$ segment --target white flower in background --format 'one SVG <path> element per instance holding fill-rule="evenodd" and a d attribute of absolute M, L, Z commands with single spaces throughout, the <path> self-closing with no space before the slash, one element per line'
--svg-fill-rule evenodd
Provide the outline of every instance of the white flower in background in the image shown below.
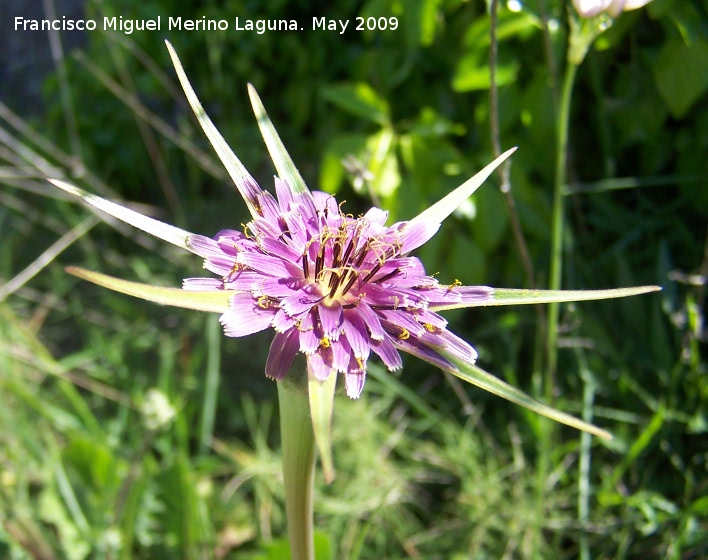
<path fill-rule="evenodd" d="M 147 391 L 141 410 L 145 427 L 152 432 L 163 428 L 167 426 L 172 422 L 176 415 L 176 411 L 170 403 L 168 397 L 158 389 L 152 388 Z"/>
<path fill-rule="evenodd" d="M 618 17 L 622 12 L 641 8 L 652 0 L 572 0 L 576 10 L 581 17 L 588 18 L 596 17 L 604 12 L 614 18 Z"/>

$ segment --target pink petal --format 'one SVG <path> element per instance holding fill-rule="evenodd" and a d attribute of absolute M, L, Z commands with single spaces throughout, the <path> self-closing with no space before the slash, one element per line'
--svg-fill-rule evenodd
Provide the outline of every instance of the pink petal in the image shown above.
<path fill-rule="evenodd" d="M 282 309 L 278 309 L 278 310 L 272 320 L 271 325 L 277 332 L 283 333 L 289 330 L 294 328 L 296 324 L 296 320 L 285 313 Z"/>
<path fill-rule="evenodd" d="M 294 265 L 288 263 L 280 258 L 255 252 L 240 252 L 236 257 L 236 262 L 241 265 L 246 266 L 255 271 L 265 275 L 282 278 L 292 276 L 295 269 Z"/>
<path fill-rule="evenodd" d="M 343 311 L 342 306 L 337 300 L 328 305 L 320 304 L 318 307 L 319 317 L 324 335 L 333 340 L 339 339 L 339 328 L 341 327 L 343 319 Z"/>
<path fill-rule="evenodd" d="M 190 291 L 209 291 L 220 290 L 224 288 L 223 280 L 214 278 L 195 277 L 197 278 L 187 278 L 183 280 L 183 289 Z"/>
<path fill-rule="evenodd" d="M 249 293 L 235 294 L 231 299 L 230 304 L 230 310 L 221 315 L 220 321 L 224 328 L 225 335 L 233 337 L 241 337 L 261 331 L 269 327 L 275 312 L 272 308 L 264 309 L 258 306 Z"/>
<path fill-rule="evenodd" d="M 347 373 L 345 376 L 345 387 L 347 395 L 348 396 L 353 399 L 358 399 L 363 389 L 365 380 L 365 372 L 360 373 Z"/>
<path fill-rule="evenodd" d="M 413 222 L 408 222 L 403 226 L 402 231 L 404 238 L 402 246 L 400 250 L 400 254 L 405 254 L 421 246 L 433 237 L 438 231 L 441 224 L 427 221 Z"/>
<path fill-rule="evenodd" d="M 336 371 L 329 365 L 325 361 L 321 352 L 316 352 L 307 356 L 308 372 L 313 375 L 317 380 L 323 381 Z"/>
<path fill-rule="evenodd" d="M 369 338 L 366 326 L 360 315 L 354 310 L 346 310 L 344 314 L 343 328 L 345 336 L 352 349 L 354 357 L 358 358 L 365 362 L 368 358 L 370 350 Z"/>
<path fill-rule="evenodd" d="M 331 342 L 332 362 L 332 367 L 339 372 L 347 372 L 349 368 L 351 352 L 351 349 L 345 338 L 340 340 Z"/>
<path fill-rule="evenodd" d="M 372 343 L 371 349 L 379 356 L 390 371 L 394 371 L 400 369 L 402 366 L 402 360 L 398 352 L 387 336 L 383 340 Z"/>
<path fill-rule="evenodd" d="M 277 332 L 271 344 L 266 364 L 265 372 L 267 377 L 277 380 L 283 380 L 291 368 L 295 356 L 299 349 L 298 334 L 296 330 L 291 330 L 285 333 L 279 333 Z"/>
<path fill-rule="evenodd" d="M 363 321 L 370 333 L 371 338 L 376 341 L 379 341 L 385 338 L 385 332 L 380 322 L 379 316 L 374 311 L 366 302 L 360 301 L 353 311 L 357 313 Z"/>
<path fill-rule="evenodd" d="M 288 211 L 292 202 L 294 201 L 293 193 L 290 187 L 286 181 L 276 176 L 275 179 L 275 185 L 276 195 L 282 212 L 283 211 Z"/>
<path fill-rule="evenodd" d="M 318 293 L 311 293 L 312 291 L 310 286 L 306 286 L 305 288 L 301 289 L 289 296 L 282 299 L 280 303 L 281 308 L 290 316 L 296 317 L 308 311 L 323 298 Z"/>

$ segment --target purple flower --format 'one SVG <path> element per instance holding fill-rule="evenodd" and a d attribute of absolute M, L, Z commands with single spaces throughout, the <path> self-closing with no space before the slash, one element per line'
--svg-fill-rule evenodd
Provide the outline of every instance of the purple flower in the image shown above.
<path fill-rule="evenodd" d="M 256 215 L 243 231 L 223 230 L 213 239 L 193 234 L 187 242 L 192 250 L 205 258 L 204 267 L 222 279 L 190 278 L 183 281 L 186 290 L 233 290 L 229 308 L 220 318 L 227 336 L 242 337 L 271 327 L 276 331 L 266 364 L 266 375 L 277 380 L 284 379 L 298 351 L 306 354 L 309 373 L 323 381 L 336 372 L 345 374 L 346 393 L 353 398 L 359 397 L 364 384 L 367 360 L 373 351 L 391 371 L 402 368 L 400 349 L 448 371 L 457 367 L 441 353 L 442 349 L 461 361 L 473 364 L 477 355 L 473 347 L 446 329 L 447 322 L 435 311 L 438 306 L 458 305 L 492 298 L 492 289 L 487 287 L 462 287 L 442 285 L 426 273 L 420 260 L 408 254 L 429 240 L 438 231 L 439 223 L 427 221 L 400 222 L 386 227 L 387 212 L 375 207 L 357 217 L 344 213 L 332 195 L 317 191 L 296 193 L 283 180 L 275 178 L 277 199 L 267 192 L 249 189 Z"/>
<path fill-rule="evenodd" d="M 49 179 L 55 186 L 93 208 L 204 258 L 204 267 L 221 278 L 186 278 L 181 289 L 142 284 L 71 266 L 68 272 L 104 287 L 161 304 L 220 313 L 226 336 L 240 337 L 272 327 L 276 332 L 265 367 L 266 375 L 277 380 L 285 379 L 298 352 L 307 356 L 309 398 L 313 428 L 327 479 L 333 477 L 330 430 L 337 372 L 344 374 L 347 395 L 356 399 L 363 389 L 367 361 L 373 351 L 391 371 L 401 368 L 400 350 L 410 353 L 474 385 L 555 420 L 606 438 L 611 436 L 603 430 L 543 404 L 475 365 L 477 353 L 470 345 L 446 329 L 447 322 L 436 312 L 455 308 L 604 299 L 657 291 L 655 286 L 589 291 L 525 290 L 462 286 L 458 281 L 446 286 L 426 274 L 422 262 L 408 254 L 428 241 L 460 203 L 469 197 L 516 148 L 509 149 L 464 183 L 410 221 L 385 226 L 388 213 L 376 207 L 358 217 L 344 213 L 332 195 L 309 191 L 268 117 L 255 90 L 249 86 L 249 95 L 265 142 L 279 176 L 275 181 L 276 198 L 261 189 L 228 145 L 204 111 L 173 48 L 167 43 L 179 80 L 199 122 L 248 207 L 252 219 L 242 231 L 223 230 L 214 239 L 183 230 L 87 192 L 61 180 Z"/>

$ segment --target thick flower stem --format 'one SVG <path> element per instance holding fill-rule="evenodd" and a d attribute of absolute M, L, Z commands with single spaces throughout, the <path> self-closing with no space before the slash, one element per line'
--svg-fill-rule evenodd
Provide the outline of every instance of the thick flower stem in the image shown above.
<path fill-rule="evenodd" d="M 306 366 L 303 360 L 297 359 L 286 378 L 278 383 L 284 482 L 288 531 L 292 560 L 314 560 L 313 517 L 313 497 L 315 454 L 315 445 L 309 403 Z"/>

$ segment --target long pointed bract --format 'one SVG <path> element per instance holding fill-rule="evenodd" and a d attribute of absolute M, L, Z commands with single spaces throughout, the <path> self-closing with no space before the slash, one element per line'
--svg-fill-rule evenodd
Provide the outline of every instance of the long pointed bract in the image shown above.
<path fill-rule="evenodd" d="M 497 306 L 531 304 L 536 304 L 556 302 L 570 302 L 600 300 L 626 297 L 659 291 L 663 288 L 659 286 L 640 286 L 634 287 L 599 290 L 547 290 L 525 289 L 506 289 L 494 288 L 491 298 L 485 299 L 480 298 L 464 301 L 465 286 L 457 289 L 463 294 L 463 301 L 459 303 L 441 304 L 432 304 L 429 309 L 436 311 L 485 306 Z"/>
<path fill-rule="evenodd" d="M 223 313 L 229 310 L 229 301 L 236 292 L 227 290 L 199 292 L 167 287 L 162 287 L 128 281 L 78 267 L 66 267 L 66 272 L 93 283 L 112 290 L 160 304 L 201 311 Z"/>
<path fill-rule="evenodd" d="M 442 223 L 461 203 L 475 192 L 496 168 L 512 154 L 516 151 L 517 147 L 513 147 L 505 152 L 460 186 L 424 211 L 409 222 L 413 223 L 421 221 L 426 221 L 434 223 Z"/>
<path fill-rule="evenodd" d="M 218 130 L 204 110 L 185 73 L 177 54 L 169 41 L 165 41 L 167 47 L 178 77 L 189 103 L 203 130 L 243 198 L 251 214 L 255 218 L 260 215 L 256 202 L 256 197 L 261 191 L 256 182 L 243 165 Z"/>
<path fill-rule="evenodd" d="M 606 431 L 572 416 L 557 410 L 536 400 L 523 392 L 473 364 L 462 362 L 451 353 L 441 352 L 458 368 L 447 370 L 452 374 L 465 381 L 516 404 L 561 423 L 606 439 L 612 439 L 612 435 Z"/>
<path fill-rule="evenodd" d="M 86 204 L 156 237 L 193 253 L 198 254 L 189 247 L 188 240 L 193 234 L 187 231 L 144 215 L 123 206 L 87 192 L 64 181 L 53 179 L 48 179 L 52 184 L 82 201 Z"/>
<path fill-rule="evenodd" d="M 248 91 L 254 113 L 257 119 L 258 125 L 274 165 L 280 178 L 286 181 L 289 186 L 294 193 L 301 193 L 307 191 L 308 189 L 297 168 L 288 153 L 275 128 L 267 114 L 258 94 L 254 87 L 248 83 Z"/>

